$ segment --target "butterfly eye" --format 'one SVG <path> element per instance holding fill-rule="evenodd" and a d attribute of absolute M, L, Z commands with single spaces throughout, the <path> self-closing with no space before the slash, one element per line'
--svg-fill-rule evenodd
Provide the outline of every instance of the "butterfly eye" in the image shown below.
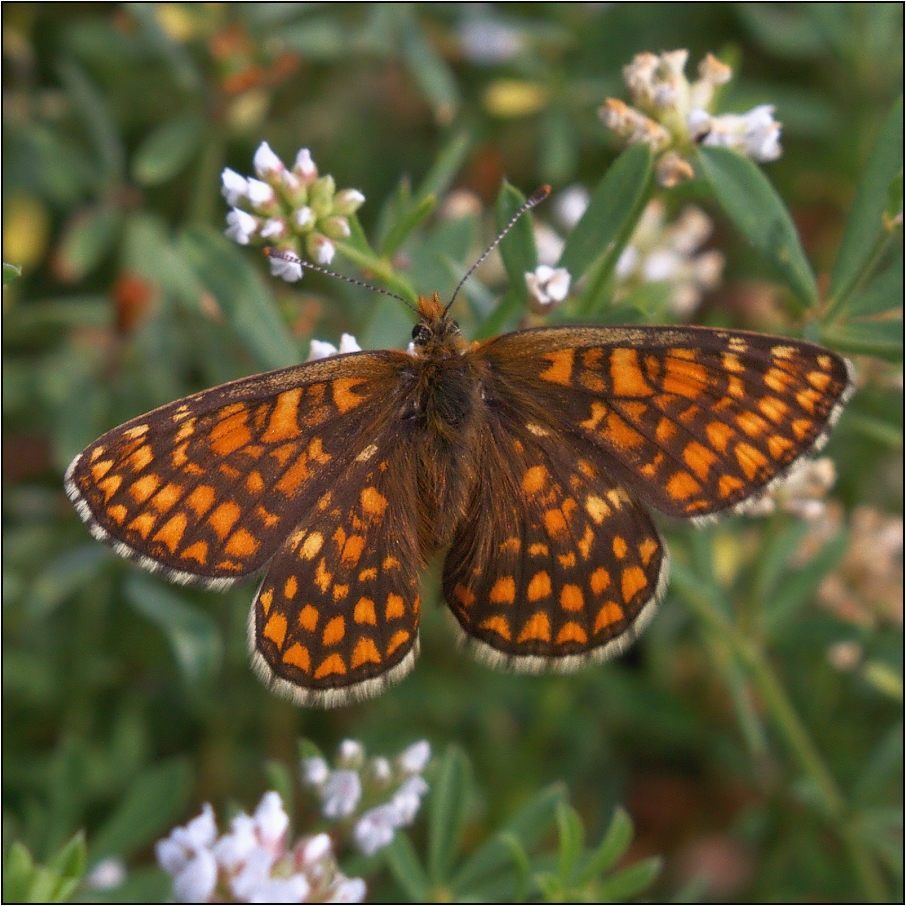
<path fill-rule="evenodd" d="M 412 337 L 416 344 L 425 344 L 430 337 L 431 333 L 430 329 L 424 323 L 418 323 L 413 328 L 412 333 Z"/>

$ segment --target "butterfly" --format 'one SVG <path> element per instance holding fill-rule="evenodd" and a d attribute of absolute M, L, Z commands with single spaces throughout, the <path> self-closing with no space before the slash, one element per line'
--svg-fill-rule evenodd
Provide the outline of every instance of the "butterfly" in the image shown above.
<path fill-rule="evenodd" d="M 668 581 L 668 552 L 648 508 L 697 523 L 743 510 L 822 446 L 853 389 L 853 366 L 831 351 L 804 341 L 702 327 L 540 326 L 469 344 L 437 294 L 419 298 L 411 351 L 381 350 L 343 354 L 239 380 L 174 402 L 105 433 L 74 459 L 65 476 L 66 492 L 93 535 L 123 556 L 178 583 L 221 589 L 265 570 L 248 619 L 253 668 L 269 688 L 301 705 L 330 707 L 373 697 L 410 671 L 419 652 L 420 573 L 435 554 L 444 552 L 442 593 L 466 646 L 490 665 L 525 672 L 570 671 L 624 651 L 650 621 Z"/>

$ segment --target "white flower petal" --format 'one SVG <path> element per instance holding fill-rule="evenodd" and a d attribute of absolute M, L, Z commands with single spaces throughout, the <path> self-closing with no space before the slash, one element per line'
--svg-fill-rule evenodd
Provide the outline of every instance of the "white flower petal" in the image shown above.
<path fill-rule="evenodd" d="M 235 207 L 242 199 L 248 198 L 248 181 L 241 175 L 227 167 L 222 173 L 222 193 L 227 202 L 231 207 Z"/>
<path fill-rule="evenodd" d="M 277 155 L 273 152 L 267 142 L 262 142 L 254 156 L 253 163 L 255 171 L 259 178 L 263 179 L 270 175 L 278 175 L 286 168 Z"/>
<path fill-rule="evenodd" d="M 328 818 L 334 818 L 347 817 L 354 812 L 361 798 L 362 792 L 361 781 L 358 774 L 350 769 L 333 771 L 321 790 L 322 806 L 322 814 Z"/>
<path fill-rule="evenodd" d="M 341 336 L 340 346 L 338 351 L 342 354 L 362 351 L 361 348 L 354 336 L 350 334 L 344 333 Z"/>
<path fill-rule="evenodd" d="M 315 756 L 303 760 L 302 765 L 302 775 L 304 783 L 311 786 L 318 786 L 324 783 L 329 776 L 330 770 L 325 759 Z"/>
<path fill-rule="evenodd" d="M 206 850 L 201 850 L 196 855 L 174 879 L 173 892 L 176 901 L 184 903 L 203 903 L 208 901 L 213 894 L 216 883 L 218 870 L 216 862 L 212 854 Z"/>

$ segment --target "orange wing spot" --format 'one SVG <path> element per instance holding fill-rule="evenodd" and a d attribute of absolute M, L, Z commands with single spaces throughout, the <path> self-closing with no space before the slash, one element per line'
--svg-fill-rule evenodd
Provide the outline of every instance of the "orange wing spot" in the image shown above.
<path fill-rule="evenodd" d="M 633 599 L 637 593 L 643 589 L 648 585 L 648 581 L 642 569 L 636 565 L 623 570 L 621 578 L 621 590 L 624 602 L 628 604 Z"/>
<path fill-rule="evenodd" d="M 112 520 L 118 524 L 122 524 L 129 513 L 128 509 L 123 504 L 111 506 L 107 511 L 107 516 Z"/>
<path fill-rule="evenodd" d="M 665 363 L 665 370 L 660 389 L 667 393 L 682 396 L 686 398 L 696 398 L 709 388 L 711 383 L 705 368 L 692 361 L 676 361 L 677 354 L 685 350 L 671 350 L 670 355 L 674 357 L 667 359 Z"/>
<path fill-rule="evenodd" d="M 615 488 L 606 492 L 606 496 L 614 510 L 620 510 L 624 504 L 625 500 L 619 488 Z"/>
<path fill-rule="evenodd" d="M 700 407 L 693 405 L 678 414 L 678 420 L 688 425 L 689 424 L 697 419 L 701 412 Z"/>
<path fill-rule="evenodd" d="M 542 356 L 552 364 L 538 375 L 542 380 L 570 387 L 574 362 L 574 349 L 566 349 L 547 353 Z"/>
<path fill-rule="evenodd" d="M 136 439 L 143 436 L 149 431 L 149 427 L 146 423 L 141 425 L 135 426 L 124 431 L 124 435 L 130 439 Z"/>
<path fill-rule="evenodd" d="M 297 420 L 299 403 L 302 395 L 302 388 L 296 388 L 279 394 L 265 430 L 262 435 L 262 440 L 268 443 L 294 439 L 299 436 L 299 428 Z"/>
<path fill-rule="evenodd" d="M 352 566 L 357 564 L 361 556 L 365 546 L 365 537 L 358 535 L 352 535 L 347 539 L 342 551 L 341 558 L 342 563 Z"/>
<path fill-rule="evenodd" d="M 745 434 L 750 437 L 756 437 L 765 432 L 769 427 L 767 422 L 758 415 L 752 412 L 742 412 L 737 417 L 736 422 Z"/>
<path fill-rule="evenodd" d="M 203 516 L 211 507 L 214 504 L 216 496 L 214 488 L 209 485 L 198 485 L 189 495 L 186 499 L 186 503 L 193 511 L 197 517 Z"/>
<path fill-rule="evenodd" d="M 609 573 L 604 567 L 600 567 L 591 574 L 590 581 L 590 587 L 594 595 L 599 595 L 608 588 L 611 582 L 611 578 Z"/>
<path fill-rule="evenodd" d="M 160 490 L 155 496 L 152 502 L 153 506 L 161 513 L 166 512 L 174 506 L 181 499 L 184 489 L 178 485 L 170 483 Z"/>
<path fill-rule="evenodd" d="M 229 555 L 243 559 L 246 559 L 253 556 L 259 548 L 259 542 L 251 533 L 244 529 L 240 528 L 231 536 L 225 547 L 225 552 Z"/>
<path fill-rule="evenodd" d="M 707 477 L 712 465 L 718 461 L 716 455 L 699 443 L 694 441 L 687 444 L 683 451 L 683 459 L 686 464 L 695 474 L 700 480 L 705 480 Z"/>
<path fill-rule="evenodd" d="M 764 374 L 764 384 L 772 390 L 779 393 L 783 393 L 794 380 L 794 378 L 784 370 L 777 368 L 771 368 Z"/>
<path fill-rule="evenodd" d="M 756 477 L 768 462 L 767 458 L 756 448 L 746 443 L 741 442 L 736 445 L 734 449 L 734 454 L 736 459 L 747 478 L 751 480 Z"/>
<path fill-rule="evenodd" d="M 613 411 L 608 417 L 606 428 L 600 433 L 609 441 L 619 448 L 630 449 L 642 445 L 646 442 L 644 437 Z"/>
<path fill-rule="evenodd" d="M 276 460 L 280 467 L 285 467 L 292 455 L 297 451 L 297 444 L 286 443 L 269 451 L 269 456 Z"/>
<path fill-rule="evenodd" d="M 584 605 L 584 597 L 578 585 L 568 584 L 562 587 L 560 595 L 560 605 L 564 610 L 576 612 L 583 609 Z"/>
<path fill-rule="evenodd" d="M 545 612 L 541 611 L 537 611 L 526 623 L 517 641 L 521 643 L 534 640 L 549 642 L 551 637 L 551 630 L 549 618 Z"/>
<path fill-rule="evenodd" d="M 122 484 L 123 480 L 122 475 L 112 475 L 112 476 L 100 482 L 98 487 L 103 491 L 105 498 L 105 502 L 110 500 Z"/>
<path fill-rule="evenodd" d="M 786 458 L 786 454 L 795 446 L 791 440 L 781 435 L 771 435 L 768 439 L 767 444 L 769 452 L 773 459 L 780 461 Z"/>
<path fill-rule="evenodd" d="M 208 546 L 206 542 L 202 541 L 196 541 L 184 550 L 181 555 L 182 559 L 193 559 L 202 565 L 206 565 L 208 561 Z"/>
<path fill-rule="evenodd" d="M 530 557 L 545 557 L 549 556 L 549 548 L 547 544 L 537 542 L 530 545 L 529 550 Z"/>
<path fill-rule="evenodd" d="M 128 528 L 136 532 L 146 539 L 155 525 L 157 517 L 150 513 L 143 513 L 138 516 L 129 524 Z"/>
<path fill-rule="evenodd" d="M 387 657 L 389 658 L 398 648 L 409 640 L 410 636 L 409 632 L 401 629 L 395 633 L 388 644 L 387 651 Z"/>
<path fill-rule="evenodd" d="M 99 457 L 103 455 L 106 449 L 103 445 L 97 445 L 91 452 L 89 456 L 89 463 L 95 462 Z"/>
<path fill-rule="evenodd" d="M 567 527 L 563 512 L 559 509 L 550 509 L 545 511 L 543 518 L 546 530 L 548 534 L 555 537 L 565 532 Z"/>
<path fill-rule="evenodd" d="M 833 359 L 829 356 L 825 354 L 817 355 L 817 360 L 819 367 L 826 370 L 831 370 L 833 363 Z"/>
<path fill-rule="evenodd" d="M 469 608 L 475 603 L 476 597 L 472 591 L 466 587 L 460 584 L 458 584 L 455 588 L 453 593 L 455 597 L 463 607 Z"/>
<path fill-rule="evenodd" d="M 287 578 L 284 586 L 283 595 L 287 600 L 292 600 L 295 596 L 298 590 L 298 583 L 295 576 L 291 576 Z"/>
<path fill-rule="evenodd" d="M 588 461 L 583 459 L 579 461 L 578 466 L 580 472 L 587 478 L 596 478 L 597 473 L 593 465 Z"/>
<path fill-rule="evenodd" d="M 489 594 L 489 599 L 492 603 L 503 604 L 510 604 L 514 603 L 516 591 L 515 583 L 513 577 L 503 577 L 496 581 Z"/>
<path fill-rule="evenodd" d="M 364 379 L 358 378 L 340 378 L 332 381 L 330 385 L 332 393 L 334 404 L 341 413 L 345 413 L 359 405 L 365 400 L 365 396 L 359 395 L 352 392 L 352 389 L 362 383 Z"/>
<path fill-rule="evenodd" d="M 785 421 L 789 406 L 777 398 L 770 396 L 765 396 L 758 401 L 757 406 L 760 412 L 773 423 L 778 424 Z"/>
<path fill-rule="evenodd" d="M 730 376 L 727 381 L 727 392 L 729 396 L 740 400 L 746 396 L 745 386 L 742 380 L 734 376 Z"/>
<path fill-rule="evenodd" d="M 134 481 L 128 489 L 130 496 L 139 504 L 144 503 L 160 486 L 161 481 L 159 476 L 152 473 Z"/>
<path fill-rule="evenodd" d="M 311 532 L 306 536 L 299 549 L 299 555 L 302 559 L 311 560 L 320 552 L 324 542 L 324 538 L 322 534 L 318 532 Z"/>
<path fill-rule="evenodd" d="M 131 464 L 134 471 L 138 472 L 145 468 L 154 460 L 154 456 L 150 446 L 144 445 L 135 451 L 129 458 Z"/>
<path fill-rule="evenodd" d="M 814 430 L 814 423 L 808 419 L 797 419 L 792 422 L 791 427 L 798 441 L 804 441 L 812 435 Z"/>
<path fill-rule="evenodd" d="M 481 623 L 479 628 L 489 630 L 494 632 L 501 636 L 504 640 L 511 641 L 511 628 L 509 622 L 503 617 L 498 615 L 488 618 Z"/>
<path fill-rule="evenodd" d="M 723 353 L 721 357 L 722 364 L 725 371 L 735 373 L 739 373 L 744 372 L 745 368 L 743 364 L 739 360 L 738 356 L 732 353 Z"/>
<path fill-rule="evenodd" d="M 830 375 L 826 373 L 817 371 L 812 371 L 807 374 L 806 379 L 813 387 L 822 392 L 825 392 L 832 379 Z"/>
<path fill-rule="evenodd" d="M 335 584 L 332 591 L 333 601 L 338 602 L 343 600 L 349 595 L 349 585 L 347 584 L 342 585 L 338 584 Z"/>
<path fill-rule="evenodd" d="M 619 559 L 625 558 L 628 548 L 627 544 L 624 538 L 620 536 L 614 536 L 612 544 L 612 548 L 615 556 Z"/>
<path fill-rule="evenodd" d="M 286 496 L 292 495 L 311 478 L 312 472 L 309 466 L 309 458 L 306 451 L 299 455 L 294 463 L 285 471 L 280 480 L 276 485 L 276 489 Z"/>
<path fill-rule="evenodd" d="M 323 593 L 326 593 L 332 582 L 333 574 L 327 570 L 325 559 L 321 558 L 315 572 L 315 583 Z"/>
<path fill-rule="evenodd" d="M 706 433 L 709 441 L 717 452 L 723 453 L 735 432 L 729 425 L 721 422 L 714 421 L 706 424 Z"/>
<path fill-rule="evenodd" d="M 308 632 L 313 632 L 317 626 L 319 619 L 319 612 L 312 604 L 306 604 L 301 610 L 298 616 L 298 622 L 301 627 Z"/>
<path fill-rule="evenodd" d="M 177 443 L 181 443 L 189 438 L 194 434 L 196 419 L 192 418 L 184 422 L 176 433 L 174 438 Z"/>
<path fill-rule="evenodd" d="M 521 539 L 517 537 L 511 537 L 500 544 L 499 549 L 501 553 L 510 553 L 517 554 L 521 549 Z"/>
<path fill-rule="evenodd" d="M 363 582 L 377 579 L 377 568 L 371 567 L 360 572 L 358 576 L 358 581 Z"/>
<path fill-rule="evenodd" d="M 524 474 L 522 484 L 523 490 L 528 494 L 534 495 L 545 489 L 549 475 L 547 469 L 541 465 L 529 467 Z"/>
<path fill-rule="evenodd" d="M 555 642 L 558 646 L 570 642 L 585 645 L 588 641 L 588 637 L 586 631 L 578 624 L 574 622 L 567 622 L 558 633 Z"/>
<path fill-rule="evenodd" d="M 745 352 L 748 348 L 748 344 L 744 338 L 740 336 L 733 336 L 728 339 L 728 344 L 730 348 L 738 352 Z"/>
<path fill-rule="evenodd" d="M 591 413 L 590 418 L 580 423 L 581 427 L 591 432 L 595 432 L 601 422 L 607 415 L 609 411 L 608 407 L 602 403 L 598 402 L 592 402 L 591 407 Z"/>
<path fill-rule="evenodd" d="M 534 602 L 549 597 L 552 589 L 550 576 L 547 572 L 542 570 L 535 574 L 530 581 L 527 590 L 527 596 L 529 601 Z"/>
<path fill-rule="evenodd" d="M 664 460 L 664 454 L 659 451 L 651 461 L 639 467 L 642 474 L 649 478 L 653 478 L 657 475 Z"/>
<path fill-rule="evenodd" d="M 400 596 L 393 593 L 388 593 L 385 609 L 385 619 L 389 620 L 402 617 L 405 613 L 404 599 Z"/>
<path fill-rule="evenodd" d="M 790 359 L 794 357 L 796 351 L 795 347 L 779 345 L 771 348 L 771 354 L 778 359 Z"/>
<path fill-rule="evenodd" d="M 213 452 L 224 457 L 229 455 L 252 441 L 252 435 L 245 423 L 247 418 L 247 413 L 240 413 L 216 426 L 210 433 L 210 447 Z"/>
<path fill-rule="evenodd" d="M 601 498 L 595 495 L 589 495 L 586 500 L 585 505 L 586 511 L 595 524 L 600 524 L 605 518 L 611 514 L 611 510 L 607 503 Z"/>
<path fill-rule="evenodd" d="M 324 659 L 314 673 L 314 679 L 321 679 L 332 674 L 344 675 L 348 672 L 345 663 L 339 654 L 335 653 Z"/>
<path fill-rule="evenodd" d="M 655 439 L 661 444 L 666 444 L 674 437 L 677 431 L 677 427 L 672 421 L 665 417 L 661 417 L 659 420 L 655 430 Z"/>
<path fill-rule="evenodd" d="M 614 602 L 607 602 L 600 610 L 596 618 L 593 632 L 597 633 L 611 625 L 622 620 L 624 615 L 622 609 Z"/>
<path fill-rule="evenodd" d="M 262 607 L 264 615 L 267 616 L 273 601 L 273 589 L 269 588 L 259 594 L 258 599 Z"/>
<path fill-rule="evenodd" d="M 226 463 L 221 463 L 216 467 L 220 473 L 228 478 L 231 482 L 238 481 L 242 474 L 239 470 Z"/>
<path fill-rule="evenodd" d="M 345 619 L 341 616 L 336 616 L 329 621 L 325 627 L 322 636 L 322 644 L 326 647 L 334 646 L 344 638 L 345 634 Z"/>
<path fill-rule="evenodd" d="M 270 512 L 260 504 L 255 507 L 254 513 L 268 528 L 272 527 L 280 521 L 280 516 Z"/>
<path fill-rule="evenodd" d="M 95 482 L 99 482 L 113 466 L 113 460 L 104 460 L 92 466 L 90 471 Z"/>
<path fill-rule="evenodd" d="M 208 522 L 212 527 L 220 539 L 224 540 L 231 530 L 233 526 L 240 517 L 241 513 L 240 507 L 236 504 L 232 502 L 220 504 L 212 513 L 208 519 Z"/>
<path fill-rule="evenodd" d="M 360 496 L 361 502 L 364 512 L 378 519 L 382 517 L 389 501 L 373 487 L 368 487 L 363 490 Z"/>
<path fill-rule="evenodd" d="M 586 560 L 589 558 L 594 541 L 594 533 L 590 526 L 586 526 L 586 529 L 582 539 L 577 542 L 576 545 L 582 557 Z"/>
<path fill-rule="evenodd" d="M 260 473 L 256 470 L 251 472 L 250 472 L 245 481 L 245 487 L 250 493 L 257 494 L 265 489 L 265 483 Z"/>
<path fill-rule="evenodd" d="M 566 554 L 557 555 L 558 562 L 566 569 L 571 569 L 575 567 L 577 561 L 574 552 L 570 552 Z"/>
<path fill-rule="evenodd" d="M 308 649 L 298 643 L 294 643 L 282 656 L 283 662 L 296 667 L 306 673 L 309 673 L 311 668 L 310 655 Z"/>
<path fill-rule="evenodd" d="M 659 548 L 659 544 L 654 539 L 648 538 L 638 545 L 639 556 L 644 566 L 647 566 L 650 562 L 652 558 Z"/>
<path fill-rule="evenodd" d="M 579 383 L 585 388 L 593 393 L 603 394 L 606 390 L 606 385 L 600 376 L 593 372 L 589 371 L 582 371 L 579 375 Z"/>
<path fill-rule="evenodd" d="M 733 476 L 727 475 L 722 475 L 718 483 L 718 491 L 721 497 L 725 499 L 735 496 L 737 492 L 741 490 L 744 486 L 743 482 L 739 479 Z"/>
<path fill-rule="evenodd" d="M 637 350 L 628 348 L 615 348 L 612 352 L 610 358 L 610 373 L 613 397 L 631 397 L 650 396 L 655 392 L 647 382 L 639 364 Z"/>
<path fill-rule="evenodd" d="M 355 605 L 353 618 L 356 623 L 365 624 L 376 625 L 376 614 L 374 601 L 365 597 L 361 597 Z"/>
<path fill-rule="evenodd" d="M 675 472 L 666 485 L 666 490 L 669 496 L 675 500 L 684 500 L 701 490 L 701 486 L 689 473 L 683 472 Z"/>
<path fill-rule="evenodd" d="M 355 669 L 366 663 L 370 663 L 381 664 L 381 658 L 376 646 L 372 640 L 367 638 L 361 638 L 356 644 L 351 659 L 351 667 Z"/>
<path fill-rule="evenodd" d="M 412 605 L 412 609 L 414 614 L 418 615 L 420 612 L 420 595 L 416 595 Z"/>
<path fill-rule="evenodd" d="M 278 648 L 282 647 L 285 637 L 287 629 L 287 622 L 285 617 L 280 613 L 273 613 L 269 617 L 263 631 L 263 635 L 275 643 Z"/>
<path fill-rule="evenodd" d="M 807 388 L 796 393 L 796 399 L 800 406 L 806 411 L 811 414 L 815 414 L 817 406 L 821 399 L 820 393 L 811 388 Z"/>
<path fill-rule="evenodd" d="M 563 500 L 561 508 L 568 522 L 573 514 L 578 508 L 578 504 L 574 498 L 568 497 Z"/>
<path fill-rule="evenodd" d="M 391 556 L 387 556 L 383 562 L 382 566 L 384 570 L 399 569 L 400 567 L 400 561 L 396 558 Z"/>
<path fill-rule="evenodd" d="M 169 519 L 158 531 L 154 536 L 154 540 L 164 542 L 171 552 L 175 552 L 182 538 L 188 523 L 187 516 L 183 513 L 178 513 Z"/>

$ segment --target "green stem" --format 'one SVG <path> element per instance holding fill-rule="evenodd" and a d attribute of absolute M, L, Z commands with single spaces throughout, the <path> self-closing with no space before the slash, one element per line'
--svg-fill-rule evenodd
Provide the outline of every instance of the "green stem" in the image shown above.
<path fill-rule="evenodd" d="M 785 692 L 764 651 L 748 637 L 744 636 L 701 590 L 701 583 L 684 570 L 674 569 L 674 586 L 697 616 L 719 637 L 748 669 L 773 721 L 795 760 L 819 793 L 823 810 L 847 848 L 865 898 L 871 902 L 882 902 L 888 898 L 887 887 L 875 861 L 852 827 L 848 805 L 835 780 L 825 764 L 818 749 Z"/>
<path fill-rule="evenodd" d="M 822 320 L 826 324 L 833 322 L 851 297 L 861 291 L 868 281 L 874 274 L 877 266 L 887 251 L 893 239 L 893 231 L 886 230 L 880 234 L 871 252 L 865 256 L 862 266 L 856 271 L 846 285 L 842 287 L 835 297 L 829 300 L 827 310 Z"/>

